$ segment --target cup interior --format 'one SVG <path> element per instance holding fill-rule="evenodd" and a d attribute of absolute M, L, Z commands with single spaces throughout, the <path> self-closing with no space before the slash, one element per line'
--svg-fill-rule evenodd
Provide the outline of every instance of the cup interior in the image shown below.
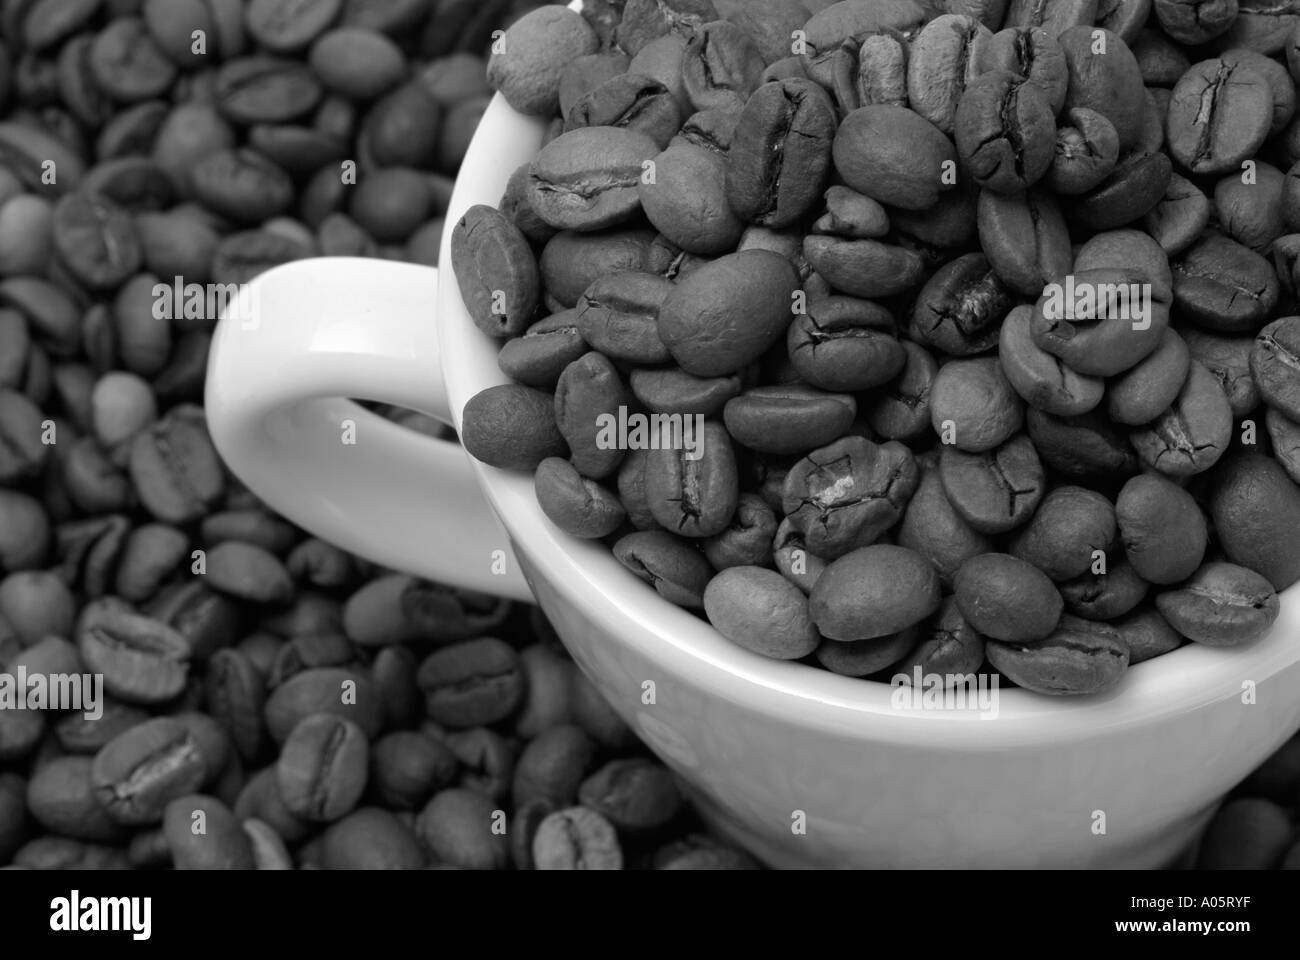
<path fill-rule="evenodd" d="M 606 546 L 569 537 L 550 524 L 537 504 L 530 475 L 499 470 L 474 461 L 479 483 L 516 547 L 528 557 L 530 564 L 567 602 L 584 607 L 619 642 L 639 644 L 645 654 L 711 694 L 788 716 L 791 723 L 843 731 L 846 725 L 871 725 L 880 736 L 931 744 L 938 730 L 976 747 L 994 749 L 1019 743 L 1087 737 L 1101 725 L 1142 723 L 1170 713 L 1189 712 L 1225 698 L 1240 696 L 1243 681 L 1260 683 L 1300 659 L 1300 583 L 1282 594 L 1282 613 L 1270 634 L 1245 649 L 1215 649 L 1194 643 L 1132 668 L 1115 690 L 1089 697 L 1047 697 L 1008 687 L 999 690 L 999 723 L 981 723 L 975 710 L 922 711 L 895 706 L 890 684 L 843 677 L 809 665 L 765 659 L 729 642 L 702 619 L 667 602 L 621 566 Z M 498 206 L 510 175 L 539 151 L 547 124 L 516 113 L 499 94 L 493 100 L 470 147 L 452 198 L 441 250 L 437 318 L 443 371 L 455 427 L 461 428 L 465 403 L 480 390 L 509 381 L 496 365 L 500 343 L 477 330 L 465 308 L 450 261 L 451 226 L 474 204 Z"/>

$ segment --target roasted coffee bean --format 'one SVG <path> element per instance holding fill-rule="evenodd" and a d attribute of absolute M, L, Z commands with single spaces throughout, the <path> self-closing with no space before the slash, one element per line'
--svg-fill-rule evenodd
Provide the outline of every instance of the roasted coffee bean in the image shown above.
<path fill-rule="evenodd" d="M 901 660 L 915 645 L 918 632 L 917 627 L 911 627 L 890 636 L 845 642 L 824 638 L 813 653 L 818 663 L 826 669 L 842 676 L 865 677 L 878 673 Z"/>
<path fill-rule="evenodd" d="M 795 384 L 787 387 L 757 387 L 727 402 L 724 411 L 724 422 L 732 438 L 742 445 L 762 453 L 785 454 L 801 453 L 827 444 L 844 434 L 855 419 L 857 408 L 854 398 L 848 394 L 831 394 Z"/>
<path fill-rule="evenodd" d="M 1125 560 L 1117 561 L 1108 556 L 1105 562 L 1105 572 L 1093 573 L 1095 567 L 1078 577 L 1057 585 L 1065 601 L 1067 611 L 1076 616 L 1091 620 L 1112 620 L 1133 611 L 1147 595 L 1150 585 L 1138 575 L 1130 563 Z"/>
<path fill-rule="evenodd" d="M 1101 231 L 1114 229 L 1139 219 L 1155 208 L 1166 194 L 1172 175 L 1172 166 L 1165 154 L 1136 148 L 1121 160 L 1099 184 L 1085 193 L 1074 203 L 1071 211 L 1075 220 L 1087 228 Z"/>
<path fill-rule="evenodd" d="M 1044 470 L 1033 443 L 1022 434 L 1018 434 L 994 450 L 978 454 L 966 453 L 946 445 L 940 459 L 939 473 L 945 493 L 957 513 L 976 531 L 986 534 L 1005 533 L 1027 522 L 1037 508 L 1045 492 Z"/>
<path fill-rule="evenodd" d="M 1261 397 L 1267 405 L 1294 420 L 1300 418 L 1300 317 L 1287 317 L 1274 321 L 1263 328 L 1256 337 L 1250 356 L 1250 372 Z"/>
<path fill-rule="evenodd" d="M 253 848 L 238 819 L 221 801 L 214 797 L 192 794 L 178 797 L 167 804 L 163 820 L 163 827 L 175 868 L 181 870 L 249 870 L 254 868 Z M 200 812 L 207 829 L 204 833 L 194 833 L 193 826 Z"/>
<path fill-rule="evenodd" d="M 929 402 L 931 423 L 943 442 L 966 452 L 979 453 L 996 448 L 1018 431 L 1023 424 L 1023 405 L 996 359 L 988 358 L 954 360 L 940 368 L 932 384 Z"/>
<path fill-rule="evenodd" d="M 467 451 L 478 460 L 505 469 L 535 469 L 540 462 L 550 456 L 564 456 L 569 451 L 555 419 L 555 403 L 551 394 L 528 387 L 510 384 L 487 388 L 474 396 L 466 405 L 461 439 Z"/>
<path fill-rule="evenodd" d="M 604 870 L 617 870 L 623 868 L 623 855 L 614 826 L 601 814 L 584 806 L 576 806 L 557 811 L 549 815 L 538 825 L 533 842 L 533 859 L 537 870 L 561 869 Z"/>
<path fill-rule="evenodd" d="M 120 601 L 104 600 L 87 607 L 77 623 L 77 645 L 87 669 L 104 675 L 104 689 L 114 696 L 131 703 L 150 704 L 166 702 L 181 692 L 187 681 L 191 647 L 178 632 L 160 621 L 130 612 Z"/>
<path fill-rule="evenodd" d="M 799 281 L 793 266 L 784 257 L 766 250 L 747 250 L 722 257 L 705 265 L 677 284 L 660 305 L 657 332 L 677 363 L 686 372 L 703 378 L 731 374 L 755 359 L 780 338 L 790 324 Z"/>
<path fill-rule="evenodd" d="M 991 639 L 1017 644 L 1043 640 L 1054 631 L 1062 614 L 1064 603 L 1058 591 L 1046 574 L 1026 561 L 1007 554 L 989 553 L 968 559 L 957 571 L 953 580 L 953 590 L 962 615 L 980 633 Z"/>
<path fill-rule="evenodd" d="M 1227 450 L 1233 429 L 1232 410 L 1219 382 L 1207 369 L 1196 362 L 1192 362 L 1186 383 L 1169 409 L 1145 428 L 1132 433 L 1132 443 L 1145 464 L 1169 476 L 1181 477 L 1203 472 L 1211 468 Z"/>
<path fill-rule="evenodd" d="M 103 195 L 83 190 L 70 193 L 61 198 L 54 207 L 51 236 L 54 249 L 62 263 L 77 280 L 95 289 L 113 288 L 139 269 L 141 261 L 141 250 L 130 215 L 116 203 Z"/>
<path fill-rule="evenodd" d="M 1029 523 L 1011 542 L 1010 551 L 1013 555 L 1030 563 L 1056 581 L 1064 581 L 1083 574 L 1094 564 L 1098 553 L 1104 554 L 1115 545 L 1117 533 L 1116 508 L 1101 494 L 1085 488 L 1066 485 L 1052 490 L 1043 500 Z"/>
<path fill-rule="evenodd" d="M 1104 380 L 1078 374 L 1060 359 L 1040 347 L 1033 339 L 1034 310 L 1027 306 L 1017 306 L 1007 315 L 1000 328 L 998 358 L 1005 375 L 1016 391 L 1030 406 L 1058 416 L 1071 416 L 1087 412 L 1099 405 L 1105 390 Z M 1140 364 L 1134 370 L 1142 369 Z"/>
<path fill-rule="evenodd" d="M 578 329 L 576 311 L 566 310 L 532 324 L 522 336 L 506 341 L 498 356 L 498 364 L 502 371 L 518 383 L 543 389 L 553 389 L 564 369 L 590 349 Z"/>
<path fill-rule="evenodd" d="M 524 113 L 543 115 L 553 113 L 558 108 L 560 79 L 565 68 L 575 58 L 595 53 L 599 43 L 597 35 L 581 16 L 563 7 L 551 6 L 531 11 L 512 24 L 501 37 L 499 52 L 495 47 L 487 68 L 488 81 L 494 89 L 500 90 L 512 107 Z"/>
<path fill-rule="evenodd" d="M 1047 638 L 1031 643 L 1006 643 L 991 640 L 987 645 L 987 655 L 993 665 L 1016 684 L 1038 693 L 1053 695 L 1083 695 L 1103 692 L 1121 681 L 1129 664 L 1129 651 L 1118 631 L 1111 626 L 1066 615 Z"/>
<path fill-rule="evenodd" d="M 1055 127 L 1051 108 L 1039 87 L 1010 72 L 992 71 L 981 75 L 968 85 L 956 110 L 954 129 L 957 152 L 963 167 L 980 187 L 1000 193 L 1015 193 L 1025 190 L 1045 175 L 1052 164 L 1055 139 Z"/>
<path fill-rule="evenodd" d="M 291 60 L 259 55 L 229 60 L 218 69 L 215 79 L 215 105 L 223 117 L 234 123 L 248 125 L 260 123 L 286 123 L 298 119 L 318 105 L 323 94 L 321 83 L 305 65 Z"/>
<path fill-rule="evenodd" d="M 638 131 L 613 127 L 591 127 L 572 130 L 549 143 L 534 160 L 529 174 L 528 197 L 532 209 L 547 223 L 560 230 L 592 231 L 614 226 L 632 218 L 640 206 L 637 189 L 647 163 L 659 153 L 659 147 L 650 137 Z"/>
<path fill-rule="evenodd" d="M 671 771 L 657 762 L 636 758 L 609 762 L 582 782 L 578 791 L 578 801 L 586 808 L 603 816 L 620 832 L 633 835 L 642 834 L 665 827 L 677 816 L 685 803 Z"/>
<path fill-rule="evenodd" d="M 1214 472 L 1210 503 L 1211 516 L 1219 543 L 1228 560 L 1261 574 L 1280 592 L 1300 577 L 1300 551 L 1285 531 L 1291 529 L 1292 518 L 1300 518 L 1300 495 L 1279 464 L 1259 454 L 1246 454 L 1226 461 Z"/>
<path fill-rule="evenodd" d="M 1267 80 L 1249 66 L 1212 58 L 1195 64 L 1180 79 L 1174 89 L 1166 126 L 1168 144 L 1172 156 L 1181 166 L 1198 175 L 1227 173 L 1256 152 L 1268 133 L 1272 122 L 1273 96 Z"/>
<path fill-rule="evenodd" d="M 1279 599 L 1268 580 L 1252 570 L 1229 563 L 1214 562 L 1206 564 L 1178 588 L 1157 594 L 1155 603 L 1160 613 L 1180 634 L 1194 641 L 1212 646 L 1237 646 L 1258 639 L 1270 628 L 1279 615 Z"/>
<path fill-rule="evenodd" d="M 1116 129 L 1121 153 L 1135 147 L 1139 141 L 1145 108 L 1141 72 L 1136 59 L 1125 42 L 1109 30 L 1078 24 L 1060 33 L 1057 38 L 1066 62 L 1068 78 L 1067 93 L 1064 106 L 1067 111 L 1081 107 L 1094 110 L 1106 117 Z"/>
<path fill-rule="evenodd" d="M 215 772 L 201 753 L 198 740 L 184 724 L 170 717 L 157 717 L 130 727 L 106 744 L 95 756 L 91 772 L 91 779 L 98 802 L 116 822 L 128 825 L 158 824 L 169 801 L 203 786 Z"/>
<path fill-rule="evenodd" d="M 665 599 L 679 606 L 703 609 L 703 592 L 715 573 L 704 555 L 687 541 L 662 530 L 647 530 L 628 534 L 620 539 L 614 546 L 614 557 L 634 575 L 651 585 Z"/>
<path fill-rule="evenodd" d="M 461 788 L 450 788 L 437 793 L 418 816 L 416 831 L 437 860 L 462 869 L 504 869 L 510 862 L 509 837 L 492 830 L 494 802 L 484 795 Z"/>
<path fill-rule="evenodd" d="M 646 365 L 662 364 L 670 359 L 669 351 L 658 335 L 657 324 L 660 308 L 674 288 L 672 282 L 659 275 L 640 272 L 626 272 L 599 279 L 583 293 L 572 320 L 583 342 L 611 359 L 624 360 Z"/>
<path fill-rule="evenodd" d="M 923 342 L 949 355 L 964 356 L 985 352 L 998 342 L 1000 320 L 1012 305 L 1012 296 L 989 261 L 980 253 L 970 253 L 947 263 L 933 275 L 919 294 L 912 317 L 912 333 Z"/>
<path fill-rule="evenodd" d="M 1046 184 L 1059 194 L 1074 195 L 1085 193 L 1102 182 L 1114 168 L 1119 156 L 1118 135 L 1113 125 L 1105 115 L 1085 107 L 1077 107 L 1068 112 L 1069 125 L 1058 127 L 1055 152 L 1051 168 L 1046 175 Z"/>
<path fill-rule="evenodd" d="M 1095 410 L 1080 415 L 1058 416 L 1030 407 L 1025 414 L 1028 434 L 1044 465 L 1068 481 L 1095 485 L 1103 481 L 1112 482 L 1116 478 L 1125 478 L 1140 471 L 1140 462 L 1132 447 L 1129 436 Z"/>
<path fill-rule="evenodd" d="M 978 633 L 963 616 L 955 598 L 947 597 L 932 620 L 923 625 L 919 631 L 920 639 L 905 658 L 895 663 L 895 677 L 901 677 L 912 684 L 919 669 L 921 678 L 939 677 L 945 687 L 956 685 L 981 668 L 985 658 L 985 638 Z"/>
<path fill-rule="evenodd" d="M 696 414 L 707 417 L 715 416 L 723 410 L 727 402 L 740 393 L 741 381 L 739 374 L 709 378 L 696 377 L 674 367 L 634 369 L 629 378 L 630 387 L 637 400 L 653 413 L 676 414 Z"/>
<path fill-rule="evenodd" d="M 853 391 L 870 389 L 887 383 L 901 372 L 906 361 L 905 351 L 894 334 L 894 321 L 888 311 L 874 303 L 847 297 L 832 296 L 815 300 L 796 316 L 787 333 L 787 347 L 791 361 L 801 377 L 809 383 L 826 390 Z"/>
<path fill-rule="evenodd" d="M 135 436 L 130 446 L 129 465 L 131 477 L 143 505 L 157 520 L 175 524 L 184 524 L 201 517 L 218 501 L 225 489 L 225 480 L 220 460 L 208 435 L 202 411 L 197 407 L 182 405 L 173 408 L 166 416 Z"/>
<path fill-rule="evenodd" d="M 737 124 L 737 134 L 727 155 L 727 200 L 743 220 L 779 229 L 794 224 L 815 205 L 830 166 L 832 145 L 837 125 L 834 107 L 823 89 L 809 80 L 792 79 L 762 85 L 746 103 Z"/>
<path fill-rule="evenodd" d="M 537 499 L 547 517 L 566 533 L 585 539 L 600 539 L 616 531 L 626 519 L 626 511 L 613 493 L 583 475 L 570 461 L 555 457 L 543 461 L 538 467 L 534 478 Z"/>
<path fill-rule="evenodd" d="M 1036 305 L 1032 326 L 1033 342 L 1081 374 L 1099 377 L 1115 376 L 1131 368 L 1157 349 L 1169 324 L 1170 290 L 1141 268 L 1096 268 L 1074 272 L 1046 289 Z"/>
<path fill-rule="evenodd" d="M 646 134 L 663 149 L 678 132 L 682 119 L 676 99 L 666 86 L 651 77 L 623 72 L 610 78 L 581 97 L 564 114 L 566 130 L 608 126 L 633 130 Z"/>
<path fill-rule="evenodd" d="M 866 412 L 869 426 L 885 439 L 902 440 L 923 435 L 929 430 L 928 396 L 938 369 L 935 360 L 925 349 L 910 341 L 903 341 L 902 345 L 906 359 L 903 369 L 897 378 L 879 391 Z"/>
<path fill-rule="evenodd" d="M 798 659 L 812 652 L 821 639 L 810 616 L 808 600 L 797 586 L 775 571 L 753 566 L 739 566 L 727 569 L 712 578 L 704 592 L 703 600 L 706 616 L 724 637 L 749 650 L 774 659 Z"/>
<path fill-rule="evenodd" d="M 437 722 L 460 728 L 495 722 L 505 718 L 518 706 L 523 694 L 523 682 L 516 652 L 502 641 L 486 637 L 448 647 L 431 654 L 420 666 L 417 681 L 425 696 L 428 715 Z"/>
<path fill-rule="evenodd" d="M 1146 473 L 1128 480 L 1121 491 L 1114 509 L 1126 557 L 1140 576 L 1153 584 L 1174 584 L 1186 579 L 1200 566 L 1207 544 L 1207 533 L 1205 519 L 1194 499 L 1187 491 L 1158 474 Z"/>
<path fill-rule="evenodd" d="M 379 731 L 382 721 L 382 712 L 372 682 L 362 674 L 344 668 L 314 668 L 296 674 L 273 690 L 266 702 L 265 717 L 268 732 L 276 744 L 282 744 L 302 719 L 317 713 L 328 713 L 353 721 L 369 739 Z"/>
<path fill-rule="evenodd" d="M 700 538 L 716 535 L 726 528 L 735 510 L 739 495 L 737 467 L 731 439 L 720 423 L 704 420 L 702 431 L 692 421 L 683 421 L 680 431 L 669 422 L 650 426 L 651 441 L 644 468 L 645 491 L 649 510 L 663 527 L 681 536 Z"/>
<path fill-rule="evenodd" d="M 822 635 L 832 640 L 845 641 L 867 639 L 894 634 L 918 623 L 936 611 L 940 603 L 939 576 L 927 559 L 910 550 L 892 545 L 875 545 L 858 549 L 830 563 L 818 579 L 809 597 L 809 607 L 813 622 Z"/>
<path fill-rule="evenodd" d="M 1060 281 L 1069 273 L 1073 257 L 1070 248 L 1070 237 L 1061 208 L 1051 194 L 1036 188 L 1021 194 L 1001 195 L 992 190 L 980 190 L 976 217 L 979 227 L 980 246 L 985 254 L 968 254 L 982 264 L 986 255 L 998 280 L 1018 293 L 1034 297 L 1041 294 L 1045 285 Z M 999 306 L 1004 314 L 1010 303 L 1000 304 L 988 304 L 988 310 L 996 315 Z"/>
<path fill-rule="evenodd" d="M 1172 329 L 1166 328 L 1157 348 L 1135 366 L 1112 380 L 1107 390 L 1107 409 L 1111 419 L 1118 423 L 1136 426 L 1151 422 L 1175 401 L 1190 372 L 1191 355 L 1186 343 L 1180 335 Z"/>
<path fill-rule="evenodd" d="M 369 750 L 365 736 L 355 724 L 337 716 L 322 714 L 307 717 L 298 723 L 282 746 L 276 769 L 278 786 L 286 808 L 294 815 L 313 822 L 332 822 L 347 814 L 362 796 L 367 780 Z"/>
<path fill-rule="evenodd" d="M 92 780 L 92 759 L 85 756 L 65 756 L 52 759 L 35 769 L 27 786 L 27 807 L 37 822 L 51 832 L 87 841 L 110 843 L 121 842 L 125 834 L 121 824 L 111 817 L 101 804 Z"/>
<path fill-rule="evenodd" d="M 937 126 L 902 106 L 871 104 L 850 112 L 837 129 L 832 149 L 835 168 L 849 187 L 880 202 L 908 210 L 924 210 L 936 205 L 940 191 L 951 188 L 951 177 L 944 177 L 944 169 L 952 170 L 959 152 Z M 962 98 L 964 103 L 978 85 L 977 80 Z M 1049 111 L 1046 123 L 1052 123 Z M 963 154 L 963 163 L 970 162 Z"/>
<path fill-rule="evenodd" d="M 784 481 L 782 496 L 782 509 L 804 536 L 810 551 L 830 560 L 872 543 L 897 522 L 918 484 L 916 461 L 908 448 L 892 440 L 880 446 L 860 437 L 846 437 L 809 454 L 792 468 Z"/>

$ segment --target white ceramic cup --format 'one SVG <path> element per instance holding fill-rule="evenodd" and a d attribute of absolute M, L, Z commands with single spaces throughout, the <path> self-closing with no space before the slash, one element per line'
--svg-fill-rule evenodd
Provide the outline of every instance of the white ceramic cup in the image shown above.
<path fill-rule="evenodd" d="M 439 274 L 435 269 L 374 260 L 318 258 L 277 267 L 255 280 L 256 322 L 223 320 L 214 336 L 207 387 L 207 409 L 214 442 L 233 470 L 270 505 L 313 533 L 384 565 L 437 580 L 521 599 L 536 598 L 579 665 L 628 723 L 685 780 L 710 824 L 775 866 L 971 867 L 986 866 L 1118 867 L 1167 865 L 1189 846 L 1224 794 L 1300 726 L 1300 587 L 1288 591 L 1271 635 L 1245 649 L 1220 650 L 1194 645 L 1132 668 L 1116 690 L 1094 698 L 1050 698 L 1002 688 L 996 719 L 965 711 L 893 706 L 890 687 L 753 655 L 721 638 L 707 623 L 665 601 L 618 564 L 606 547 L 568 537 L 548 522 L 535 501 L 531 477 L 473 464 L 461 449 L 380 420 L 342 397 L 383 401 L 423 411 L 459 428 L 465 403 L 479 390 L 507 381 L 495 363 L 499 345 L 474 328 L 450 271 L 449 229 L 473 203 L 498 204 L 510 174 L 535 154 L 544 135 L 542 122 L 516 114 L 497 96 L 473 141 L 452 197 Z M 354 443 L 343 443 L 350 419 Z"/>

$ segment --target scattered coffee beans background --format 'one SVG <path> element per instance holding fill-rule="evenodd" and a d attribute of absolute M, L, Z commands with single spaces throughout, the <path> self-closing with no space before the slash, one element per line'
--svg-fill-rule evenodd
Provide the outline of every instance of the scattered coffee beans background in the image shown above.
<path fill-rule="evenodd" d="M 30 868 L 753 868 L 751 858 L 704 835 L 677 787 L 568 659 L 539 611 L 375 568 L 278 519 L 221 466 L 200 408 L 213 313 L 176 304 L 160 315 L 157 285 L 239 283 L 276 264 L 313 255 L 379 256 L 435 264 L 453 178 L 493 87 L 524 111 L 565 117 L 537 166 L 518 173 L 501 209 L 472 211 L 456 249 L 471 262 L 508 265 L 482 289 L 505 291 L 504 310 L 465 294 L 520 387 L 482 401 L 536 426 L 487 459 L 537 472 L 543 508 L 574 535 L 605 538 L 670 601 L 704 610 L 720 626 L 747 624 L 758 651 L 866 676 L 914 659 L 938 670 L 991 660 L 1010 678 L 1040 676 L 1040 618 L 1093 653 L 1067 675 L 1102 686 L 1128 662 L 1192 639 L 1235 644 L 1256 635 L 1295 560 L 1286 524 L 1300 521 L 1294 478 L 1294 322 L 1280 321 L 1256 350 L 1253 334 L 1292 303 L 1291 80 L 1286 69 L 1293 15 L 1243 4 L 1239 17 L 1177 3 L 960 4 L 595 0 L 583 19 L 557 8 L 500 0 L 3 0 L 0 4 L 0 672 L 103 674 L 104 715 L 0 709 L 0 865 Z M 1087 256 L 1070 246 L 1155 197 L 1139 224 L 1176 263 L 1160 292 L 1183 337 L 1161 332 L 1137 375 L 1127 361 L 1143 348 L 1106 324 L 1081 325 L 1082 350 L 1040 329 L 1029 301 L 1061 269 L 1142 270 L 1158 258 L 1139 237 L 1113 233 Z M 1202 866 L 1300 866 L 1293 826 L 1300 795 L 1300 739 L 1294 739 L 1240 787 L 1202 842 Z M 632 409 L 708 413 L 702 463 L 601 449 L 591 421 L 616 398 Z M 1136 456 L 1200 467 L 1224 420 L 1216 389 L 1228 398 L 1234 446 L 1245 418 L 1263 419 L 1256 457 L 1226 470 L 1220 516 L 1187 473 L 1137 475 Z M 1139 70 L 1103 68 L 1063 34 L 1097 20 L 1127 43 Z M 938 409 L 962 441 L 946 475 L 927 438 Z M 1223 99 L 1210 137 L 1189 128 L 1204 90 Z M 1103 613 L 1138 591 L 1155 595 L 1112 630 Z M 1088 578 L 1094 539 L 1125 575 Z M 1206 602 L 1261 597 L 1224 626 Z M 827 584 L 874 585 L 875 597 L 811 592 L 824 570 Z M 855 509 L 825 509 L 827 481 L 857 491 Z M 1256 184 L 1234 182 L 1237 157 L 1260 157 Z M 413 429 L 443 435 L 423 416 L 384 411 Z M 1233 549 L 1212 537 L 1215 525 L 1247 529 Z M 1194 114 L 1166 138 L 1152 115 Z M 791 32 L 807 29 L 808 57 L 790 60 Z M 1010 583 L 1026 603 L 980 604 Z M 989 62 L 1031 77 L 979 80 Z M 1016 505 L 1020 470 L 1037 484 L 1030 502 Z M 810 487 L 784 507 L 784 476 Z M 1041 15 L 1043 31 L 999 33 L 1011 27 Z M 958 188 L 930 175 L 956 161 Z"/>
<path fill-rule="evenodd" d="M 754 861 L 703 834 L 668 770 L 654 760 L 577 670 L 537 610 L 380 570 L 306 534 L 270 512 L 225 470 L 208 437 L 201 405 L 213 313 L 177 300 L 169 315 L 154 287 L 238 283 L 277 263 L 315 255 L 379 256 L 435 264 L 453 178 L 491 93 L 485 75 L 491 34 L 538 4 L 485 0 L 34 0 L 0 3 L 0 674 L 103 674 L 103 715 L 0 708 L 0 865 L 36 868 L 746 868 Z M 427 418 L 391 410 L 409 428 L 442 434 Z M 207 835 L 190 832 L 194 811 L 206 813 Z"/>

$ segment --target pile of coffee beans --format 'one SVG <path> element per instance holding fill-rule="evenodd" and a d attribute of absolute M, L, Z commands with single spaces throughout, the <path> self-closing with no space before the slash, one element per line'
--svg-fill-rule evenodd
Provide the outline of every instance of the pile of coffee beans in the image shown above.
<path fill-rule="evenodd" d="M 514 382 L 482 391 L 466 405 L 463 441 L 474 457 L 499 468 L 534 472 L 540 508 L 565 533 L 606 542 L 624 566 L 670 602 L 703 614 L 725 637 L 759 654 L 877 680 L 990 672 L 1040 695 L 1091 694 L 1115 688 L 1130 666 L 1191 642 L 1236 647 L 1264 636 L 1279 615 L 1279 594 L 1300 575 L 1300 326 L 1296 267 L 1300 252 L 1299 10 L 1287 4 L 1114 0 L 588 0 L 582 13 L 547 7 L 524 16 L 494 44 L 487 76 L 515 109 L 552 119 L 541 153 L 514 173 L 498 207 L 476 206 L 452 228 L 453 269 L 477 327 L 501 341 L 500 367 Z"/>
<path fill-rule="evenodd" d="M 211 444 L 201 406 L 214 309 L 186 291 L 239 282 L 281 262 L 314 255 L 365 255 L 435 264 L 452 181 L 490 94 L 485 75 L 492 33 L 538 4 L 495 0 L 4 0 L 0 23 L 0 864 L 32 868 L 421 868 L 743 868 L 754 862 L 704 834 L 669 772 L 651 758 L 568 658 L 537 611 L 377 569 L 279 519 L 226 471 Z M 85 675 L 102 677 L 103 698 L 80 709 L 41 709 L 30 682 Z M 411 429 L 443 435 L 427 418 L 383 410 Z"/>

